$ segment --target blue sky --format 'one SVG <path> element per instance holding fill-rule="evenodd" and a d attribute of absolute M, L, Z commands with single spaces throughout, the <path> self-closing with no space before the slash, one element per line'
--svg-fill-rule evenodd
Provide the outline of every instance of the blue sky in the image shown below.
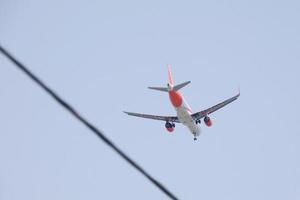
<path fill-rule="evenodd" d="M 111 139 L 150 173 L 164 184 L 181 199 L 300 199 L 300 167 L 299 154 L 300 130 L 299 126 L 300 98 L 299 92 L 300 38 L 300 3 L 296 1 L 125 1 L 38 1 L 2 0 L 0 4 L 0 42 L 105 133 Z M 1 93 L 0 116 L 0 200 L 26 199 L 168 199 L 163 194 L 113 152 L 46 95 L 0 54 L 0 89 Z M 125 116 L 123 110 L 153 114 L 170 115 L 175 114 L 166 94 L 149 90 L 147 86 L 164 86 L 167 81 L 167 64 L 171 64 L 175 83 L 192 80 L 193 83 L 181 90 L 195 113 L 236 94 L 239 85 L 242 93 L 239 100 L 211 115 L 214 125 L 210 128 L 202 127 L 202 134 L 196 143 L 185 127 L 177 125 L 173 135 L 168 134 L 162 122 L 141 119 Z"/>

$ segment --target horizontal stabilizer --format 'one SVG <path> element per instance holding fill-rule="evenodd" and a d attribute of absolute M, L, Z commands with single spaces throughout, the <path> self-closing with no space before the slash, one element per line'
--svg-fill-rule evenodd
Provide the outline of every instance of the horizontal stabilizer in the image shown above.
<path fill-rule="evenodd" d="M 179 84 L 173 87 L 174 90 L 177 91 L 182 88 L 189 84 L 190 83 L 192 82 L 190 81 L 186 81 L 186 82 Z"/>
<path fill-rule="evenodd" d="M 167 92 L 168 92 L 168 88 L 164 87 L 149 87 L 147 88 L 160 91 Z"/>

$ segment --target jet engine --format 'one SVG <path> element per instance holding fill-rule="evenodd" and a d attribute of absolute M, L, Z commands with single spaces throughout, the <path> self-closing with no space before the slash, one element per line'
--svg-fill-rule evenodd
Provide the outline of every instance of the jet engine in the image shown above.
<path fill-rule="evenodd" d="M 173 123 L 171 123 L 167 121 L 165 125 L 165 128 L 169 131 L 167 132 L 171 132 L 170 133 L 174 131 L 175 124 Z"/>
<path fill-rule="evenodd" d="M 211 121 L 210 117 L 206 116 L 204 117 L 204 121 L 207 127 L 208 125 L 208 127 L 212 126 L 212 119 Z"/>

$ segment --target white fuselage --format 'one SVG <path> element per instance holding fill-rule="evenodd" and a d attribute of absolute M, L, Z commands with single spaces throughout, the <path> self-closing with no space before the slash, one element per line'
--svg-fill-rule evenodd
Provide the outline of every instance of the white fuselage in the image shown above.
<path fill-rule="evenodd" d="M 168 91 L 170 100 L 175 109 L 176 110 L 178 119 L 183 125 L 187 126 L 190 131 L 194 136 L 195 137 L 199 135 L 200 135 L 200 129 L 198 125 L 195 122 L 191 115 L 192 113 L 192 111 L 189 105 L 187 104 L 182 95 L 179 91 L 173 90 L 173 88 L 172 84 L 168 84 Z"/>
<path fill-rule="evenodd" d="M 187 127 L 194 136 L 199 136 L 201 132 L 201 130 L 200 128 L 195 122 L 191 115 L 191 110 L 187 103 L 183 100 L 182 105 L 178 107 L 175 107 L 176 113 L 177 111 L 177 116 L 180 122 Z"/>

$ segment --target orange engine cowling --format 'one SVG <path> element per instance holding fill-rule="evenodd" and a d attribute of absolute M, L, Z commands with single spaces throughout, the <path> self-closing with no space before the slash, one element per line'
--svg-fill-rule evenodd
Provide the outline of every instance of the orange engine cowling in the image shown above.
<path fill-rule="evenodd" d="M 212 119 L 211 121 L 210 117 L 206 116 L 204 117 L 204 121 L 207 127 L 208 125 L 208 127 L 212 126 Z"/>
<path fill-rule="evenodd" d="M 169 123 L 171 122 L 166 122 L 165 127 L 166 128 L 169 133 L 170 131 L 170 133 L 174 131 L 175 124 Z"/>
<path fill-rule="evenodd" d="M 167 132 L 171 132 L 170 133 L 174 131 L 174 128 L 172 127 L 170 128 L 165 128 L 169 131 Z"/>

